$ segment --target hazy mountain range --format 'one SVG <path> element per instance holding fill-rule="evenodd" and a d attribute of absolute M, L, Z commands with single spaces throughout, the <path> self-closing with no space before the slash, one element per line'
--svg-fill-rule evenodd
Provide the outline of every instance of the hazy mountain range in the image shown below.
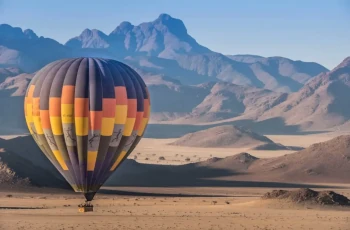
<path fill-rule="evenodd" d="M 24 30 L 6 25 L 0 25 L 0 66 L 16 66 L 27 72 L 34 72 L 46 64 L 59 58 L 79 56 L 94 56 L 107 57 L 125 61 L 133 66 L 138 67 L 153 73 L 162 74 L 181 80 L 183 84 L 203 83 L 209 81 L 221 80 L 240 85 L 248 85 L 286 92 L 296 91 L 301 88 L 306 81 L 322 72 L 328 70 L 320 64 L 295 61 L 280 57 L 267 58 L 259 57 L 254 58 L 250 55 L 228 56 L 215 52 L 197 43 L 195 39 L 189 35 L 183 22 L 166 14 L 161 14 L 157 19 L 151 22 L 146 22 L 136 26 L 128 22 L 123 22 L 108 35 L 96 29 L 86 29 L 78 36 L 71 39 L 63 45 L 52 39 L 39 37 L 31 30 Z"/>
<path fill-rule="evenodd" d="M 137 70 L 143 77 L 150 88 L 152 103 L 152 121 L 172 123 L 207 123 L 240 120 L 245 119 L 259 122 L 273 118 L 281 119 L 288 125 L 296 125 L 304 129 L 325 129 L 344 124 L 350 119 L 349 103 L 347 99 L 350 62 L 348 58 L 331 72 L 321 65 L 313 62 L 294 61 L 284 57 L 264 57 L 253 55 L 223 55 L 201 45 L 189 34 L 183 22 L 166 14 L 161 14 L 156 20 L 135 25 L 124 21 L 109 34 L 93 29 L 87 29 L 63 45 L 52 39 L 37 36 L 31 29 L 24 30 L 6 25 L 0 25 L 0 106 L 5 109 L 0 116 L 3 134 L 9 130 L 21 130 L 25 126 L 18 120 L 23 118 L 22 104 L 24 91 L 33 73 L 48 63 L 61 58 L 83 56 L 96 56 L 116 59 L 125 62 Z"/>

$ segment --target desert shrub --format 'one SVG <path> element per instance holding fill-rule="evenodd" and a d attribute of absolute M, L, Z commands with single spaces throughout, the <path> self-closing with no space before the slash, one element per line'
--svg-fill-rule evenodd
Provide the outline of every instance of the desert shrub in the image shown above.
<path fill-rule="evenodd" d="M 25 186 L 30 184 L 30 180 L 27 178 L 19 178 L 13 170 L 8 167 L 8 165 L 0 161 L 0 184 L 18 185 L 22 186 L 21 185 Z"/>
<path fill-rule="evenodd" d="M 16 179 L 15 172 L 14 172 L 5 164 L 1 162 L 0 163 L 0 184 L 11 183 Z"/>
<path fill-rule="evenodd" d="M 165 157 L 161 156 L 157 159 L 161 160 L 165 160 Z"/>
<path fill-rule="evenodd" d="M 188 162 L 189 160 L 190 162 L 190 157 L 189 159 L 188 157 L 184 160 Z"/>

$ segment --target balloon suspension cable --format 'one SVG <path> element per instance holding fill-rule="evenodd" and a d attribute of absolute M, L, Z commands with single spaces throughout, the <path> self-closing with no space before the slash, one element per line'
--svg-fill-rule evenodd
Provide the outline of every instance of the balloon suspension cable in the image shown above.
<path fill-rule="evenodd" d="M 79 204 L 78 207 L 93 207 L 93 203 L 92 205 L 91 201 L 84 200 L 86 201 L 82 204 Z"/>
<path fill-rule="evenodd" d="M 80 204 L 78 205 L 79 209 L 79 212 L 92 212 L 93 210 L 93 203 L 92 205 L 91 201 L 85 200 L 86 201 L 82 204 Z"/>

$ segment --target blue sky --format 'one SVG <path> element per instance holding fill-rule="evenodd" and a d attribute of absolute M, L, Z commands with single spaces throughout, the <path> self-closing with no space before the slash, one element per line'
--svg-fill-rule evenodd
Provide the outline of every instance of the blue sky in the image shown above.
<path fill-rule="evenodd" d="M 226 54 L 253 54 L 265 56 L 284 56 L 295 60 L 314 61 L 324 65 L 329 68 L 333 68 L 342 61 L 345 57 L 350 56 L 350 0 L 216 0 L 212 1 L 198 0 L 94 0 L 30 0 L 0 0 L 0 23 L 5 23 L 25 29 L 32 28 L 39 36 L 51 37 L 64 44 L 69 38 L 79 35 L 84 28 L 96 28 L 108 34 L 123 21 L 129 21 L 134 24 L 154 20 L 161 13 L 167 13 L 174 17 L 183 20 L 190 34 L 201 44 L 213 50 Z"/>

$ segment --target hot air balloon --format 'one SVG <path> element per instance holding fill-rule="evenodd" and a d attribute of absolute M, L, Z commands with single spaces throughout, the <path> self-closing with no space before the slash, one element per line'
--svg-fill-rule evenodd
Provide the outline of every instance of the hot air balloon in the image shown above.
<path fill-rule="evenodd" d="M 146 85 L 138 73 L 125 64 L 114 60 L 95 58 L 73 58 L 56 61 L 47 65 L 35 74 L 28 87 L 25 98 L 24 107 L 26 122 L 29 130 L 35 141 L 42 151 L 75 191 L 83 193 L 87 203 L 91 201 L 95 194 L 108 178 L 124 161 L 138 144 L 144 133 L 150 117 L 150 99 Z"/>

